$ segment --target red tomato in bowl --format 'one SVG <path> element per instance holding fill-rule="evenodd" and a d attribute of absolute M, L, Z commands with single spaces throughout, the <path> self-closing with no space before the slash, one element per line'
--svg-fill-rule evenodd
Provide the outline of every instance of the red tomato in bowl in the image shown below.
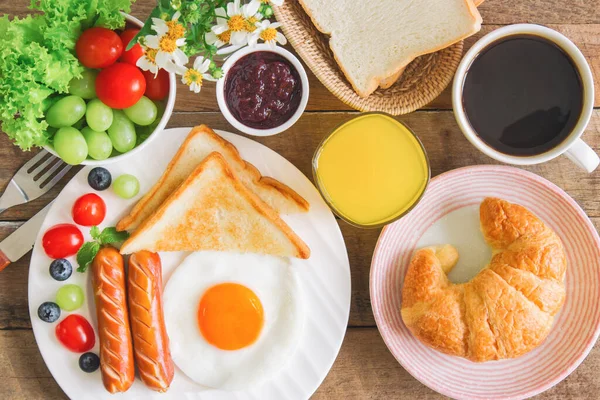
<path fill-rule="evenodd" d="M 85 66 L 89 68 L 105 68 L 113 64 L 121 55 L 123 51 L 123 43 L 117 34 L 113 31 L 109 29 L 100 27 L 93 27 L 83 32 L 77 41 L 75 50 L 79 61 Z"/>
<path fill-rule="evenodd" d="M 77 199 L 74 204 L 72 210 L 72 214 L 74 222 L 80 225 L 89 226 L 99 225 L 104 220 L 106 213 L 106 206 L 101 197 L 93 193 L 88 193 Z"/>
<path fill-rule="evenodd" d="M 118 62 L 109 67 L 100 71 L 95 81 L 96 94 L 101 101 L 108 106 L 115 109 L 123 109 L 133 106 L 144 94 L 146 87 L 146 82 L 140 69 L 130 64 Z"/>
<path fill-rule="evenodd" d="M 146 81 L 146 87 L 145 96 L 153 100 L 162 100 L 168 96 L 170 83 L 169 82 L 169 75 L 164 69 L 160 69 L 156 77 L 155 77 L 153 73 L 149 71 L 142 71 Z"/>
<path fill-rule="evenodd" d="M 135 65 L 138 59 L 143 56 L 144 52 L 142 47 L 136 43 L 130 50 L 126 50 L 131 40 L 137 35 L 140 30 L 138 29 L 127 29 L 121 33 L 120 37 L 122 42 L 124 51 L 120 58 L 121 62 L 127 63 Z"/>
<path fill-rule="evenodd" d="M 73 224 L 60 224 L 52 227 L 45 233 L 42 239 L 42 245 L 47 255 L 54 259 L 64 258 L 75 255 L 84 242 L 83 236 L 80 230 Z"/>
<path fill-rule="evenodd" d="M 55 334 L 58 340 L 68 349 L 74 352 L 81 353 L 91 350 L 95 344 L 95 334 L 91 325 L 83 316 L 76 314 L 69 315 L 56 326 L 55 330 Z"/>

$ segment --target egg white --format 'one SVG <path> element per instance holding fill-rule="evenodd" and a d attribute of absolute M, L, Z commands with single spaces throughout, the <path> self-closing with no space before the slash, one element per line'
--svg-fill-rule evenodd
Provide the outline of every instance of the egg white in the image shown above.
<path fill-rule="evenodd" d="M 255 386 L 270 378 L 283 368 L 294 352 L 300 340 L 304 322 L 304 313 L 299 280 L 288 259 L 273 256 L 210 251 L 193 253 L 180 264 L 169 279 L 164 291 L 164 313 L 167 332 L 169 336 L 171 353 L 176 366 L 191 379 L 204 386 L 226 390 L 239 390 Z M 227 282 L 239 283 L 254 291 L 262 303 L 264 315 L 264 325 L 256 342 L 243 349 L 231 351 L 221 350 L 206 341 L 199 330 L 197 316 L 199 302 L 206 290 L 217 284 Z"/>

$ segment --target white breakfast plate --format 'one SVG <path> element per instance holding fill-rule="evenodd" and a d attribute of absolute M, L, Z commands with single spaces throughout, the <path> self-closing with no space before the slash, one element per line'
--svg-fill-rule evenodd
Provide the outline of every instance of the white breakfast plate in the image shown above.
<path fill-rule="evenodd" d="M 192 382 L 178 368 L 168 393 L 159 394 L 150 390 L 138 379 L 127 393 L 116 397 L 132 399 L 307 399 L 314 393 L 329 371 L 339 351 L 347 326 L 350 304 L 350 270 L 346 248 L 336 220 L 312 183 L 292 164 L 270 149 L 249 139 L 228 132 L 216 131 L 238 148 L 243 158 L 255 165 L 263 174 L 280 180 L 301 194 L 311 205 L 309 214 L 282 216 L 293 229 L 311 248 L 312 254 L 309 260 L 292 260 L 300 276 L 306 314 L 303 334 L 297 350 L 285 368 L 271 380 L 256 388 L 242 392 L 228 392 L 206 388 Z M 57 323 L 70 313 L 63 311 L 59 321 L 51 324 L 41 321 L 37 316 L 37 308 L 43 301 L 53 301 L 57 290 L 66 283 L 74 283 L 82 286 L 86 295 L 84 306 L 75 312 L 84 316 L 97 328 L 89 273 L 75 273 L 65 282 L 54 281 L 50 276 L 48 270 L 51 259 L 45 254 L 41 245 L 41 237 L 48 228 L 58 223 L 72 223 L 71 210 L 74 201 L 81 195 L 95 191 L 86 183 L 90 166 L 80 171 L 58 196 L 43 224 L 33 250 L 29 275 L 29 303 L 32 326 L 39 349 L 52 375 L 67 395 L 73 399 L 116 399 L 104 389 L 99 371 L 89 374 L 81 371 L 78 366 L 79 355 L 64 348 L 55 338 L 54 331 Z M 139 180 L 141 187 L 140 194 L 131 200 L 120 199 L 109 189 L 98 193 L 107 204 L 107 217 L 100 227 L 113 226 L 157 180 L 189 132 L 191 128 L 175 128 L 161 132 L 161 140 L 154 141 L 143 151 L 123 161 L 106 166 L 114 178 L 124 173 L 134 174 Z M 187 253 L 161 253 L 164 284 Z M 80 227 L 86 240 L 90 239 L 89 228 Z M 75 257 L 70 257 L 70 262 L 76 267 Z M 98 339 L 93 351 L 98 352 Z"/>

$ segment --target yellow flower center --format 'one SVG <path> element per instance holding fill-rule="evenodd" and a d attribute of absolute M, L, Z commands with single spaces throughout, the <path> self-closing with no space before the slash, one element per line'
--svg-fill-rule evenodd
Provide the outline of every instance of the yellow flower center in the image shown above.
<path fill-rule="evenodd" d="M 166 24 L 168 28 L 167 36 L 172 39 L 175 40 L 182 38 L 185 36 L 185 29 L 183 25 L 176 20 L 170 20 L 172 21 L 167 21 Z"/>
<path fill-rule="evenodd" d="M 231 38 L 231 31 L 229 30 L 226 31 L 218 35 L 216 35 L 218 39 L 224 43 L 229 43 Z"/>
<path fill-rule="evenodd" d="M 156 60 L 157 50 L 152 48 L 147 48 L 145 54 L 146 59 L 151 63 L 154 64 L 156 64 Z"/>
<path fill-rule="evenodd" d="M 165 35 L 160 39 L 159 44 L 159 49 L 164 52 L 169 53 L 174 53 L 177 48 L 176 40 L 173 39 Z"/>
<path fill-rule="evenodd" d="M 262 3 L 267 4 L 268 4 L 270 0 L 261 0 Z"/>
<path fill-rule="evenodd" d="M 268 28 L 264 30 L 263 30 L 260 35 L 260 38 L 266 42 L 269 41 L 275 40 L 276 38 L 277 33 L 276 29 L 272 28 Z"/>
<path fill-rule="evenodd" d="M 245 25 L 246 23 L 245 30 L 248 32 L 254 32 L 257 28 L 255 24 L 259 21 L 258 20 L 256 17 L 252 16 L 245 20 Z"/>
<path fill-rule="evenodd" d="M 236 32 L 241 31 L 245 28 L 246 23 L 245 19 L 240 15 L 233 15 L 228 21 L 228 26 L 231 31 Z"/>
<path fill-rule="evenodd" d="M 199 71 L 190 68 L 186 71 L 184 75 L 184 79 L 185 83 L 189 86 L 193 83 L 195 83 L 201 86 L 202 84 L 203 79 L 202 75 Z"/>

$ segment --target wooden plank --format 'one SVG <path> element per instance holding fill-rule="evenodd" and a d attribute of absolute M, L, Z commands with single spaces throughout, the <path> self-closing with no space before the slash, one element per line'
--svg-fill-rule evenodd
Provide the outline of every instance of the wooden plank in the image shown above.
<path fill-rule="evenodd" d="M 571 2 L 567 8 L 562 0 L 538 0 L 534 1 L 510 0 L 487 0 L 481 8 L 485 24 L 481 32 L 466 41 L 465 51 L 481 36 L 505 24 L 521 22 L 528 22 L 548 25 L 569 37 L 582 51 L 590 63 L 595 77 L 596 89 L 596 107 L 600 107 L 600 16 L 600 9 L 594 1 L 581 0 Z M 176 111 L 218 111 L 216 100 L 214 83 L 207 83 L 200 94 L 191 93 L 179 80 L 178 85 Z M 351 110 L 351 108 L 339 100 L 324 87 L 309 69 L 307 69 L 311 94 L 306 109 L 310 111 L 326 111 Z M 28 0 L 19 0 L 0 5 L 0 12 L 12 15 L 23 15 L 27 13 Z M 451 109 L 450 87 L 443 94 L 425 107 L 431 109 Z M 150 12 L 153 2 L 141 0 L 134 4 L 132 15 L 143 20 Z M 555 17 L 560 12 L 560 18 Z"/>
<path fill-rule="evenodd" d="M 590 66 L 594 76 L 595 90 L 595 107 L 600 107 L 600 24 L 579 25 L 567 24 L 565 19 L 562 23 L 552 24 L 539 22 L 565 35 L 578 46 L 586 58 Z M 433 109 L 452 109 L 451 91 L 452 85 L 449 85 L 443 93 L 424 108 Z M 486 34 L 503 26 L 501 25 L 484 25 L 479 33 L 465 40 L 465 47 L 464 52 L 468 51 L 474 43 Z M 531 2 L 522 2 L 521 4 L 529 6 Z M 503 3 L 497 1 L 493 4 Z M 484 21 L 489 23 L 484 16 Z M 525 22 L 533 22 L 531 21 L 522 21 Z M 600 10 L 600 6 L 596 8 Z"/>
<path fill-rule="evenodd" d="M 479 8 L 479 9 L 486 24 L 508 24 L 521 23 L 554 24 L 564 23 L 575 24 L 595 24 L 600 23 L 600 10 L 597 0 L 571 0 L 567 2 L 563 0 L 530 0 L 526 1 L 516 0 L 486 0 Z"/>
<path fill-rule="evenodd" d="M 331 370 L 323 383 L 312 398 L 316 400 L 335 399 L 442 399 L 445 398 L 420 383 L 404 370 L 387 349 L 376 328 L 355 328 L 348 330 L 340 352 Z M 3 383 L 0 387 L 0 399 L 36 399 L 61 400 L 67 398 L 52 377 L 42 359 L 30 330 L 18 330 L 16 331 L 0 331 L 0 379 Z M 597 378 L 597 371 L 600 367 L 600 348 L 596 346 L 582 364 L 564 381 L 548 391 L 536 397 L 536 399 L 560 400 L 565 399 L 577 400 L 595 398 L 600 391 L 600 382 Z M 75 365 L 77 357 L 73 357 Z"/>
<path fill-rule="evenodd" d="M 433 176 L 449 170 L 469 165 L 486 164 L 494 164 L 495 161 L 481 153 L 466 140 L 456 123 L 452 111 L 421 111 L 398 118 L 413 128 L 428 152 Z M 262 138 L 253 138 L 279 153 L 299 168 L 305 174 L 311 178 L 311 156 L 324 136 L 342 122 L 347 121 L 358 114 L 337 112 L 334 113 L 305 113 L 295 125 L 283 134 Z M 548 179 L 564 189 L 579 202 L 591 216 L 600 216 L 600 200 L 598 188 L 600 188 L 600 173 L 586 174 L 578 169 L 563 156 L 541 165 L 524 168 Z M 0 190 L 2 190 L 16 171 L 32 154 L 22 152 L 10 144 L 6 135 L 0 135 Z M 167 127 L 193 126 L 204 122 L 214 128 L 236 131 L 224 119 L 220 113 L 175 113 Z M 57 187 L 42 199 L 5 211 L 0 217 L 4 220 L 21 220 L 29 218 L 59 192 Z M 593 113 L 590 125 L 583 138 L 600 153 L 600 109 Z M 169 140 L 166 135 L 155 140 Z"/>
<path fill-rule="evenodd" d="M 431 160 L 433 176 L 448 170 L 469 165 L 488 164 L 494 162 L 468 143 L 456 125 L 451 112 L 446 111 L 436 112 L 419 112 L 400 118 L 415 130 L 423 142 Z M 308 176 L 311 176 L 311 156 L 326 132 L 355 115 L 347 113 L 316 113 L 304 115 L 296 125 L 287 132 L 278 136 L 256 139 L 284 156 Z M 371 256 L 379 231 L 357 229 L 341 223 L 350 257 L 353 277 L 353 293 L 350 326 L 373 325 L 368 292 L 368 274 Z M 575 167 L 564 156 L 545 164 L 526 168 L 552 181 L 567 191 L 593 219 L 597 227 L 600 214 L 600 173 L 586 174 Z M 26 275 L 28 263 L 26 259 L 0 273 L 0 327 L 20 328 L 29 326 L 26 301 Z M 4 187 L 16 169 L 29 156 L 16 151 L 8 144 L 5 136 L 0 136 L 0 187 Z M 195 114 L 189 113 L 178 113 L 172 119 L 169 126 L 190 126 L 201 123 L 206 123 L 215 128 L 232 129 L 218 113 Z M 40 200 L 8 210 L 2 215 L 2 219 L 20 220 L 31 217 L 49 200 Z M 600 110 L 595 112 L 585 138 L 596 150 L 600 152 Z M 17 225 L 7 223 L 0 225 L 0 239 L 9 234 Z M 53 196 L 59 191 L 55 188 Z"/>
<path fill-rule="evenodd" d="M 371 260 L 374 249 L 381 230 L 365 230 L 353 227 L 341 221 L 338 221 L 347 247 L 350 262 L 352 291 L 349 322 L 349 327 L 371 327 L 376 325 L 371 308 L 369 288 L 369 279 Z M 0 329 L 22 329 L 31 327 L 28 308 L 27 279 L 30 266 L 30 256 L 29 254 L 16 263 L 6 268 L 0 275 Z M 9 226 L 0 222 L 0 241 L 21 223 L 14 223 Z M 600 217 L 593 217 L 592 221 L 598 230 L 600 227 Z M 47 270 L 49 265 L 36 265 L 32 268 L 41 268 Z"/>

